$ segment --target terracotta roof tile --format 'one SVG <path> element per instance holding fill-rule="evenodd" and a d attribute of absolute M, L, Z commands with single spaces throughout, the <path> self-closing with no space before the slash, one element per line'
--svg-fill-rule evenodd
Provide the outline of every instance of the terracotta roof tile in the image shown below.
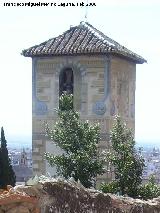
<path fill-rule="evenodd" d="M 27 56 L 25 57 L 47 56 L 72 55 L 85 54 L 115 54 L 127 58 L 136 62 L 137 63 L 143 63 L 147 61 L 142 57 L 133 52 L 121 45 L 119 43 L 108 37 L 88 23 L 86 22 L 81 22 L 78 26 L 72 27 L 61 35 L 57 37 L 48 40 L 38 45 L 29 48 L 22 51 L 22 55 Z"/>

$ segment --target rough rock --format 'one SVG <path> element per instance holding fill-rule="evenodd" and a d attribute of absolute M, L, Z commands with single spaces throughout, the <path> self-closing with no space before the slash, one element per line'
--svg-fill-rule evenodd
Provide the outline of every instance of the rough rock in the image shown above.
<path fill-rule="evenodd" d="M 106 194 L 96 190 L 84 188 L 81 184 L 72 181 L 60 179 L 51 179 L 49 180 L 40 181 L 36 185 L 30 186 L 19 186 L 9 189 L 8 194 L 7 192 L 0 194 L 0 212 L 7 213 L 52 213 L 115 213 L 160 213 L 160 197 L 156 198 L 152 200 L 145 201 L 138 199 L 133 199 L 128 197 L 118 196 L 110 194 Z"/>
<path fill-rule="evenodd" d="M 141 213 L 139 212 L 148 213 L 160 213 L 160 197 L 149 201 L 145 201 L 138 199 L 133 199 L 128 197 L 118 196 L 110 194 L 106 194 L 96 190 L 86 189 L 79 184 L 75 182 L 67 181 L 62 179 L 62 180 L 51 179 L 50 181 L 40 181 L 37 185 L 33 186 L 21 187 L 21 190 L 26 193 L 26 195 L 28 191 L 30 195 L 33 194 L 39 199 L 38 205 L 42 209 L 44 213 L 54 212 L 65 213 L 124 213 Z"/>
<path fill-rule="evenodd" d="M 30 213 L 29 209 L 26 207 L 21 206 L 17 206 L 17 207 L 11 209 L 6 212 L 7 213 Z"/>

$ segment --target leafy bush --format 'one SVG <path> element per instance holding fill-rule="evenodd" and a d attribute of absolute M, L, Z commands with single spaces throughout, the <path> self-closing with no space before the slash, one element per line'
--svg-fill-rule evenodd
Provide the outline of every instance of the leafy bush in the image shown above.
<path fill-rule="evenodd" d="M 156 184 L 156 182 L 154 176 L 151 176 L 151 177 L 148 182 L 148 183 L 145 184 L 140 186 L 139 189 L 139 197 L 145 200 L 150 199 L 156 198 L 156 197 L 160 196 L 160 186 Z"/>
<path fill-rule="evenodd" d="M 102 183 L 100 186 L 100 190 L 105 193 L 111 193 L 116 194 L 120 191 L 119 190 L 118 182 L 114 181 L 113 181 L 109 183 Z"/>
<path fill-rule="evenodd" d="M 137 190 L 137 196 L 135 196 L 135 198 L 139 198 L 145 200 L 152 199 L 157 197 L 160 196 L 160 186 L 156 184 L 156 182 L 154 176 L 151 176 L 148 182 L 148 183 L 142 185 L 142 183 Z M 113 181 L 109 183 L 101 183 L 100 188 L 100 190 L 104 193 L 121 194 L 121 193 L 119 185 L 117 181 Z"/>

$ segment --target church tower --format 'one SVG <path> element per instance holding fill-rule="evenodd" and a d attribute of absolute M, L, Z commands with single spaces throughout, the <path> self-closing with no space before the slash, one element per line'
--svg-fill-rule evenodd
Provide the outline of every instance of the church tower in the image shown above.
<path fill-rule="evenodd" d="M 61 35 L 22 51 L 23 56 L 32 58 L 32 70 L 33 76 L 32 80 L 33 102 L 33 110 L 32 119 L 33 123 L 32 130 L 33 162 L 33 168 L 34 174 L 44 174 L 51 170 L 43 159 L 44 152 L 52 151 L 57 154 L 62 151 L 50 143 L 44 132 L 44 122 L 48 121 L 49 125 L 54 125 L 57 116 L 55 109 L 59 104 L 59 97 L 64 89 L 74 94 L 74 108 L 79 111 L 82 120 L 88 120 L 92 123 L 99 123 L 101 128 L 101 136 L 100 149 L 108 148 L 109 136 L 109 132 L 112 127 L 114 116 L 119 113 L 134 133 L 135 121 L 135 92 L 136 70 L 136 64 L 143 64 L 146 60 L 105 35 L 87 22 L 81 22 L 78 26 L 72 27 Z M 111 178 L 107 173 L 102 179 Z"/>

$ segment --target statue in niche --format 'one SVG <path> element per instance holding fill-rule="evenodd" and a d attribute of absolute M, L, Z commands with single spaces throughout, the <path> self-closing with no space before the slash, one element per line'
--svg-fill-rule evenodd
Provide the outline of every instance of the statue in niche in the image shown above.
<path fill-rule="evenodd" d="M 63 71 L 60 75 L 59 84 L 60 86 L 59 91 L 59 95 L 60 95 L 64 92 L 66 92 L 68 94 L 73 94 L 73 70 L 70 68 L 68 68 L 64 70 Z"/>

